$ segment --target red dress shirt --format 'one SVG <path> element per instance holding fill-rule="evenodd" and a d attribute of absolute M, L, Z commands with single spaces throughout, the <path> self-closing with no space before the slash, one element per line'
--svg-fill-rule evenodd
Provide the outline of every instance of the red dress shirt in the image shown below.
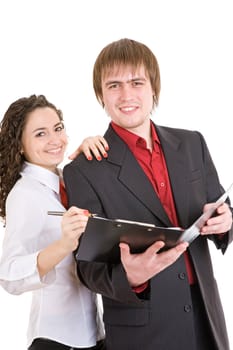
<path fill-rule="evenodd" d="M 170 220 L 175 227 L 179 227 L 174 201 L 167 168 L 165 158 L 162 149 L 161 144 L 153 124 L 151 122 L 151 133 L 153 144 L 153 148 L 152 153 L 147 147 L 145 139 L 119 126 L 113 122 L 110 122 L 114 130 L 118 135 L 128 146 L 149 179 L 163 206 Z M 184 254 L 188 278 L 190 284 L 194 284 L 196 280 L 196 276 L 189 252 L 188 254 L 187 250 Z M 137 289 L 133 289 L 137 292 L 141 292 L 141 286 Z"/>

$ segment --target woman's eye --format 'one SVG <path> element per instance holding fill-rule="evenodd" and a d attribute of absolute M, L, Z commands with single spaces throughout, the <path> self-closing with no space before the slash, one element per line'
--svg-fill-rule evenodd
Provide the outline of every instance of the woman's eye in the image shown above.
<path fill-rule="evenodd" d="M 40 132 L 36 134 L 36 137 L 41 137 L 45 135 L 45 132 Z"/>
<path fill-rule="evenodd" d="M 56 129 L 54 130 L 59 132 L 63 130 L 64 129 L 64 125 L 62 124 L 58 126 L 55 128 Z"/>

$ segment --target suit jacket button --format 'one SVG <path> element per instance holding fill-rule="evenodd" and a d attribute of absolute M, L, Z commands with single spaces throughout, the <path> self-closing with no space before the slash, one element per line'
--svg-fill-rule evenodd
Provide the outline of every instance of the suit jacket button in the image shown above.
<path fill-rule="evenodd" d="M 186 312 L 190 312 L 192 308 L 192 306 L 188 304 L 187 303 L 184 307 L 184 311 Z"/>
<path fill-rule="evenodd" d="M 178 277 L 182 280 L 184 280 L 186 278 L 186 274 L 183 272 L 182 272 L 178 274 Z"/>

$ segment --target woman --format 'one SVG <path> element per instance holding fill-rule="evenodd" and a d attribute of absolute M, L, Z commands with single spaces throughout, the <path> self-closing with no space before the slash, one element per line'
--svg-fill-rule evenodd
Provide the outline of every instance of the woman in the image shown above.
<path fill-rule="evenodd" d="M 88 210 L 72 207 L 64 214 L 61 223 L 61 218 L 48 215 L 49 210 L 66 211 L 61 201 L 60 186 L 62 182 L 61 172 L 57 167 L 63 160 L 67 144 L 67 137 L 64 127 L 62 113 L 42 95 L 38 96 L 33 95 L 27 98 L 22 98 L 12 103 L 6 112 L 1 123 L 0 138 L 0 215 L 5 223 L 6 230 L 2 250 L 2 255 L 0 265 L 0 283 L 9 293 L 16 294 L 32 291 L 32 301 L 28 332 L 28 346 L 29 350 L 58 349 L 104 349 L 104 332 L 97 310 L 96 296 L 82 285 L 77 279 L 75 272 L 75 264 L 72 253 L 78 246 L 80 236 L 85 229 L 89 214 Z M 85 151 L 86 156 L 90 158 L 89 145 L 96 152 L 96 156 L 100 157 L 95 145 L 101 144 L 100 149 L 106 157 L 103 148 L 106 144 L 104 139 L 97 136 L 93 143 L 88 138 L 84 143 L 84 147 L 79 149 Z"/>

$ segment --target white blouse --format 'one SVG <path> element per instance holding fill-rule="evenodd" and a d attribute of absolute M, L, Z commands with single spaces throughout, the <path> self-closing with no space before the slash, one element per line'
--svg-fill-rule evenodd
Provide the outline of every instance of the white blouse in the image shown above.
<path fill-rule="evenodd" d="M 48 210 L 65 211 L 60 201 L 59 190 L 59 176 L 42 167 L 25 162 L 20 178 L 11 191 L 8 196 L 6 204 L 7 219 L 0 263 L 0 285 L 10 293 L 17 294 L 32 291 L 32 301 L 28 329 L 27 345 L 31 345 L 33 339 L 41 337 L 50 339 L 72 347 L 90 347 L 95 345 L 96 341 L 104 337 L 102 318 L 98 309 L 96 295 L 83 286 L 76 275 L 76 266 L 72 253 L 64 259 L 41 280 L 37 268 L 37 257 L 39 252 L 61 236 L 61 217 L 47 215 Z"/>

